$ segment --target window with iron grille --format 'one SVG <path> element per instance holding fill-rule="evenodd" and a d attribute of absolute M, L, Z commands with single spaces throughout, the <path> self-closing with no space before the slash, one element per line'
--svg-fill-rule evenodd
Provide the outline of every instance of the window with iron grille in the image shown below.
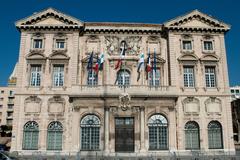
<path fill-rule="evenodd" d="M 187 122 L 185 126 L 185 148 L 189 150 L 200 149 L 199 131 L 199 127 L 197 123 L 192 121 L 188 122 Z"/>
<path fill-rule="evenodd" d="M 129 87 L 130 83 L 130 73 L 126 70 L 120 70 L 117 75 L 117 78 L 118 86 L 121 88 L 125 86 L 125 87 Z"/>
<path fill-rule="evenodd" d="M 153 70 L 152 71 L 148 73 L 149 86 L 152 87 L 159 87 L 160 85 L 160 70 L 159 69 L 155 70 L 157 71 Z"/>
<path fill-rule="evenodd" d="M 38 124 L 34 121 L 31 121 L 27 122 L 24 126 L 23 133 L 24 131 L 23 136 L 23 149 L 26 150 L 37 150 L 38 148 L 38 142 L 39 132 L 39 128 Z"/>
<path fill-rule="evenodd" d="M 53 83 L 55 87 L 63 86 L 64 84 L 64 65 L 53 65 Z"/>
<path fill-rule="evenodd" d="M 149 135 L 149 150 L 164 150 L 168 149 L 168 124 L 167 120 L 164 116 L 160 114 L 156 114 L 156 115 L 151 116 L 148 121 Z"/>
<path fill-rule="evenodd" d="M 99 118 L 95 115 L 86 115 L 86 116 L 82 118 L 81 123 L 81 149 L 84 150 L 98 150 L 100 145 L 100 122 Z"/>
<path fill-rule="evenodd" d="M 208 126 L 208 137 L 209 149 L 222 149 L 223 147 L 222 131 L 222 127 L 220 123 L 216 121 L 213 121 L 209 123 Z"/>
<path fill-rule="evenodd" d="M 184 74 L 183 72 L 184 82 L 184 87 L 194 87 L 195 83 L 194 80 L 195 82 L 194 71 L 194 67 L 190 66 L 184 66 L 183 69 Z"/>
<path fill-rule="evenodd" d="M 182 48 L 183 50 L 187 50 L 191 51 L 192 49 L 192 41 L 190 40 L 183 40 L 182 43 Z"/>
<path fill-rule="evenodd" d="M 54 121 L 50 123 L 48 127 L 47 142 L 47 149 L 50 150 L 62 150 L 62 139 L 63 131 L 63 127 L 61 123 L 57 121 Z"/>
<path fill-rule="evenodd" d="M 98 75 L 94 70 L 90 70 L 89 72 L 88 70 L 88 75 L 87 84 L 89 87 L 98 85 Z"/>
<path fill-rule="evenodd" d="M 40 86 L 41 84 L 41 65 L 31 65 L 30 81 L 30 86 Z"/>
<path fill-rule="evenodd" d="M 211 66 L 207 66 L 206 68 L 205 66 L 205 73 L 206 87 L 211 88 L 216 87 L 216 78 L 215 67 Z"/>

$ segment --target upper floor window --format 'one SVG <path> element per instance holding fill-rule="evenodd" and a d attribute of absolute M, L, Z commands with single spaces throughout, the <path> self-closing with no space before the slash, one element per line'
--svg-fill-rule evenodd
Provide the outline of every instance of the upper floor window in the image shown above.
<path fill-rule="evenodd" d="M 53 68 L 53 85 L 57 87 L 65 85 L 64 84 L 64 65 L 54 65 Z"/>
<path fill-rule="evenodd" d="M 209 66 L 205 67 L 205 75 L 206 87 L 207 87 L 211 88 L 216 87 L 216 78 L 215 67 L 213 66 Z"/>
<path fill-rule="evenodd" d="M 56 39 L 55 46 L 56 49 L 65 49 L 65 39 Z"/>
<path fill-rule="evenodd" d="M 183 40 L 182 43 L 182 49 L 185 51 L 191 51 L 192 49 L 192 41 L 190 40 Z"/>
<path fill-rule="evenodd" d="M 129 87 L 130 83 L 130 73 L 128 71 L 124 70 L 120 70 L 117 75 L 117 81 L 118 85 L 120 88 L 123 87 Z"/>
<path fill-rule="evenodd" d="M 94 86 L 98 85 L 98 75 L 94 70 L 90 70 L 88 73 L 87 81 L 87 85 L 90 86 Z"/>
<path fill-rule="evenodd" d="M 149 86 L 152 87 L 156 87 L 160 86 L 160 70 L 159 69 L 155 70 L 157 71 L 153 70 L 152 71 L 148 73 Z"/>
<path fill-rule="evenodd" d="M 184 83 L 184 87 L 194 87 L 195 84 L 194 79 L 195 81 L 194 74 L 194 67 L 190 66 L 184 66 L 183 69 L 184 75 L 183 73 Z"/>
<path fill-rule="evenodd" d="M 203 47 L 204 51 L 213 51 L 213 42 L 211 41 L 204 41 L 203 43 Z"/>
<path fill-rule="evenodd" d="M 39 49 L 43 48 L 43 40 L 41 39 L 34 39 L 33 42 L 33 49 Z"/>
<path fill-rule="evenodd" d="M 30 73 L 31 71 L 30 76 L 30 86 L 40 86 L 41 82 L 41 65 L 31 65 L 31 69 Z"/>

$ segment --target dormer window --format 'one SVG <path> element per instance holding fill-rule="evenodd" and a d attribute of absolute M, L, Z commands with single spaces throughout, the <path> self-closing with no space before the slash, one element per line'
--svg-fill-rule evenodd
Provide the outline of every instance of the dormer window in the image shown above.
<path fill-rule="evenodd" d="M 33 49 L 42 49 L 43 47 L 43 40 L 41 39 L 34 39 L 33 42 Z"/>
<path fill-rule="evenodd" d="M 213 51 L 213 42 L 211 41 L 204 41 L 203 43 L 203 47 L 204 51 Z"/>
<path fill-rule="evenodd" d="M 56 39 L 55 46 L 56 49 L 65 49 L 65 39 Z"/>
<path fill-rule="evenodd" d="M 192 41 L 190 40 L 183 40 L 182 43 L 182 47 L 183 51 L 192 51 Z"/>

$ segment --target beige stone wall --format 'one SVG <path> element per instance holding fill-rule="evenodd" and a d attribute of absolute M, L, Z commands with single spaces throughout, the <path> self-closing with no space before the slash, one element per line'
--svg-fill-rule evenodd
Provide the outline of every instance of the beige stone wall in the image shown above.
<path fill-rule="evenodd" d="M 166 153 L 170 151 L 185 152 L 185 124 L 189 121 L 196 121 L 200 128 L 200 150 L 209 151 L 207 125 L 213 120 L 221 123 L 223 131 L 223 142 L 224 148 L 217 151 L 234 151 L 232 129 L 230 101 L 226 55 L 223 31 L 182 31 L 168 30 L 160 25 L 153 26 L 145 24 L 133 26 L 126 24 L 115 27 L 122 24 L 98 24 L 99 26 L 92 24 L 86 24 L 85 28 L 72 29 L 47 29 L 45 25 L 50 26 L 54 23 L 53 19 L 45 20 L 35 25 L 42 29 L 22 29 L 17 74 L 17 85 L 14 115 L 13 134 L 11 150 L 30 155 L 31 151 L 22 150 L 23 130 L 24 124 L 29 121 L 36 121 L 39 125 L 39 140 L 38 147 L 39 151 L 46 152 L 47 125 L 52 121 L 60 121 L 63 125 L 63 146 L 62 153 L 69 153 L 73 154 L 81 150 L 80 121 L 86 114 L 96 114 L 101 121 L 100 134 L 100 153 L 115 155 L 115 117 L 134 117 L 135 153 L 144 154 L 150 154 L 148 136 L 148 120 L 151 115 L 158 113 L 163 114 L 168 121 L 168 144 L 169 151 L 156 151 L 155 154 Z M 126 40 L 131 48 L 127 51 L 126 62 L 126 68 L 131 74 L 130 87 L 125 90 L 131 97 L 130 106 L 126 112 L 119 108 L 119 95 L 123 94 L 123 90 L 114 84 L 117 72 L 114 68 L 120 53 L 119 46 L 122 40 Z M 139 53 L 143 52 L 146 60 L 149 49 L 152 55 L 155 47 L 158 59 L 157 65 L 161 71 L 161 84 L 159 88 L 149 88 L 145 72 L 141 72 L 141 78 L 137 82 L 137 70 Z M 86 68 L 89 55 L 92 51 L 96 54 L 105 53 L 104 70 L 99 72 L 98 79 L 98 86 L 92 88 L 87 86 L 87 72 Z M 42 64 L 41 87 L 29 87 L 30 64 Z M 52 87 L 52 64 L 64 64 L 64 87 Z M 193 65 L 195 74 L 195 88 L 183 88 L 183 65 Z M 217 87 L 209 89 L 205 87 L 205 65 L 212 65 L 216 67 Z M 67 44 L 64 54 L 54 54 L 54 41 L 60 32 Z M 38 32 L 43 40 L 45 49 L 37 54 L 31 48 L 33 38 Z M 214 53 L 203 53 L 203 40 L 209 36 L 214 45 Z M 193 53 L 183 53 L 181 41 L 187 38 L 191 40 L 193 45 Z M 194 21 L 193 28 L 202 23 Z M 60 22 L 56 22 L 59 27 L 63 27 Z M 20 28 L 26 22 L 21 22 Z M 207 27 L 205 23 L 200 28 Z M 53 153 L 47 150 L 47 154 Z M 192 25 L 186 24 L 187 28 Z"/>

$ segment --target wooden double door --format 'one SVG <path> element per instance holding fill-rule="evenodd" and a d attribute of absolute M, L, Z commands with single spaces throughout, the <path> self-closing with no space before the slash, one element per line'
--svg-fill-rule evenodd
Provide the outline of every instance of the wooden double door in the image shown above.
<path fill-rule="evenodd" d="M 115 151 L 118 152 L 134 152 L 134 118 L 132 117 L 116 117 L 115 120 Z"/>

